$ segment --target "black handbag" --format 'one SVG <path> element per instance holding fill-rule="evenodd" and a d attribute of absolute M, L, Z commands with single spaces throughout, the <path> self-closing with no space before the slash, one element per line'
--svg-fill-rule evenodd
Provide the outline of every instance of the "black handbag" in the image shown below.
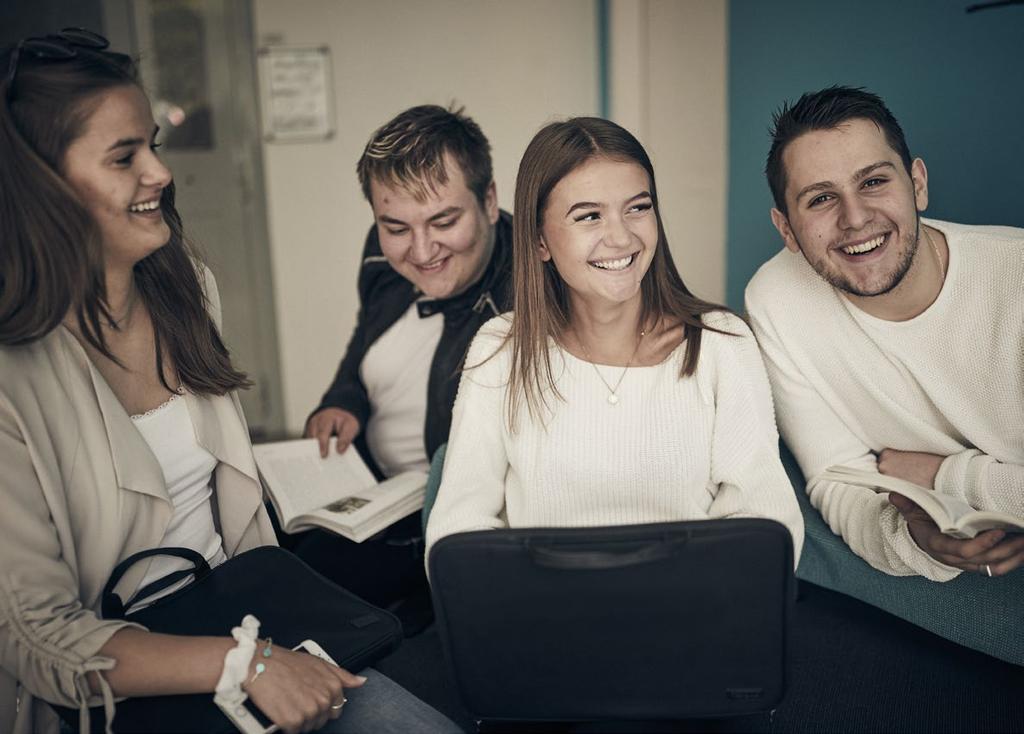
<path fill-rule="evenodd" d="M 507 529 L 462 533 L 442 538 L 433 546 L 428 563 L 440 639 L 466 710 L 475 718 L 491 722 L 614 721 L 672 720 L 745 715 L 775 709 L 784 694 L 788 626 L 795 594 L 792 540 L 786 527 L 772 520 L 747 518 L 610 527 Z"/>
<path fill-rule="evenodd" d="M 341 666 L 355 673 L 395 650 L 403 639 L 400 622 L 390 613 L 375 607 L 319 575 L 293 554 L 275 546 L 263 546 L 242 553 L 212 569 L 200 554 L 188 548 L 158 548 L 135 553 L 116 566 L 102 593 L 102 618 L 120 618 L 141 624 L 152 631 L 171 634 L 228 636 L 247 613 L 260 619 L 260 638 L 272 637 L 274 644 L 290 648 L 312 638 Z M 213 693 L 130 698 L 116 704 L 113 732 L 236 732 L 235 727 L 213 701 Z M 176 556 L 192 562 L 195 567 L 177 571 L 144 587 L 126 605 L 113 590 L 124 573 L 137 561 L 156 555 Z M 138 611 L 125 614 L 126 609 L 193 574 L 194 582 Z M 103 707 L 91 708 L 90 731 L 104 732 L 105 718 Z M 55 706 L 63 720 L 78 732 L 79 710 Z"/>

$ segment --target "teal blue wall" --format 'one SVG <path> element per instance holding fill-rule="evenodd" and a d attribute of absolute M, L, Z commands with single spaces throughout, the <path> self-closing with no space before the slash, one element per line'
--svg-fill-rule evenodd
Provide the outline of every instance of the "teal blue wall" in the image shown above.
<path fill-rule="evenodd" d="M 782 246 L 768 216 L 772 200 L 763 174 L 771 115 L 781 102 L 835 83 L 862 86 L 882 96 L 903 127 L 912 155 L 923 158 L 929 170 L 930 216 L 962 222 L 1024 226 L 1024 4 L 965 14 L 965 8 L 977 0 L 864 0 L 834 3 L 804 0 L 731 0 L 729 13 L 729 158 L 727 293 L 729 305 L 742 308 L 743 288 L 758 267 Z"/>

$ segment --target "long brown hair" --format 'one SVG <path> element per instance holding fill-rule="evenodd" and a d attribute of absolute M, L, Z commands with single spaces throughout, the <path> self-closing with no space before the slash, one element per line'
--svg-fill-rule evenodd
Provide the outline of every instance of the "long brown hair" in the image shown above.
<path fill-rule="evenodd" d="M 513 228 L 514 317 L 510 333 L 512 359 L 507 410 L 511 429 L 524 402 L 532 418 L 546 410 L 548 393 L 560 399 L 550 362 L 549 339 L 560 340 L 571 323 L 569 291 L 552 261 L 542 262 L 538 248 L 547 200 L 553 188 L 567 175 L 594 157 L 602 157 L 639 164 L 648 174 L 659 239 L 649 270 L 641 282 L 641 324 L 665 320 L 683 326 L 686 345 L 680 378 L 694 374 L 699 357 L 702 330 L 709 327 L 702 324 L 701 314 L 728 308 L 696 298 L 683 283 L 672 258 L 660 213 L 653 166 L 643 147 L 631 133 L 615 123 L 600 118 L 579 117 L 547 125 L 534 136 L 521 159 L 516 182 Z"/>
<path fill-rule="evenodd" d="M 102 241 L 96 223 L 62 176 L 64 156 L 107 90 L 139 83 L 135 62 L 123 54 L 79 48 L 73 58 L 52 60 L 21 53 L 13 89 L 4 88 L 0 112 L 0 274 L 0 345 L 12 346 L 31 343 L 50 333 L 73 311 L 84 339 L 102 354 L 117 362 L 107 345 L 101 324 L 116 326 L 107 302 Z M 166 353 L 184 386 L 199 394 L 219 394 L 251 385 L 246 375 L 235 368 L 207 309 L 208 302 L 200 281 L 201 259 L 183 234 L 181 219 L 174 205 L 174 184 L 163 189 L 160 208 L 171 232 L 168 243 L 134 265 L 135 284 L 153 320 L 158 375 L 167 388 L 161 366 Z M 0 68 L 7 70 L 13 48 L 0 52 Z"/>

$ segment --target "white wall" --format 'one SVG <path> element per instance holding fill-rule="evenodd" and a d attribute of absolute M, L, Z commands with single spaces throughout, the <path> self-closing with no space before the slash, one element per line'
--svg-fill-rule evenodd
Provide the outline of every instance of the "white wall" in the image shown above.
<path fill-rule="evenodd" d="M 357 308 L 356 281 L 360 252 L 372 216 L 355 180 L 355 164 L 371 132 L 403 109 L 416 104 L 459 102 L 477 120 L 492 143 L 499 202 L 511 210 L 515 173 L 521 153 L 539 126 L 556 117 L 597 113 L 598 97 L 596 21 L 594 0 L 518 0 L 509 3 L 496 0 L 296 0 L 254 0 L 257 45 L 329 45 L 332 54 L 338 135 L 330 142 L 264 144 L 267 203 L 287 431 L 297 433 L 331 379 L 353 327 Z"/>
<path fill-rule="evenodd" d="M 662 215 L 675 262 L 685 282 L 698 296 L 721 303 L 725 300 L 727 160 L 727 0 L 611 0 L 609 67 L 611 118 L 634 132 L 645 146 L 655 166 Z"/>

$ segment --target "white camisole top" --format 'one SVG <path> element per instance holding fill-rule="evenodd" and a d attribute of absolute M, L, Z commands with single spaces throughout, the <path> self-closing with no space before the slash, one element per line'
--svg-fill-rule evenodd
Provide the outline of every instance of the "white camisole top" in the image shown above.
<path fill-rule="evenodd" d="M 226 560 L 221 538 L 215 527 L 211 501 L 212 494 L 211 479 L 218 460 L 198 444 L 191 418 L 185 400 L 179 395 L 174 395 L 167 402 L 143 414 L 131 416 L 132 421 L 148 444 L 162 468 L 167 488 L 174 510 L 160 547 L 188 547 L 202 554 L 212 567 Z M 189 564 L 181 559 L 157 556 L 153 558 L 149 568 L 139 588 Z M 169 593 L 180 585 L 175 585 L 159 596 Z"/>

